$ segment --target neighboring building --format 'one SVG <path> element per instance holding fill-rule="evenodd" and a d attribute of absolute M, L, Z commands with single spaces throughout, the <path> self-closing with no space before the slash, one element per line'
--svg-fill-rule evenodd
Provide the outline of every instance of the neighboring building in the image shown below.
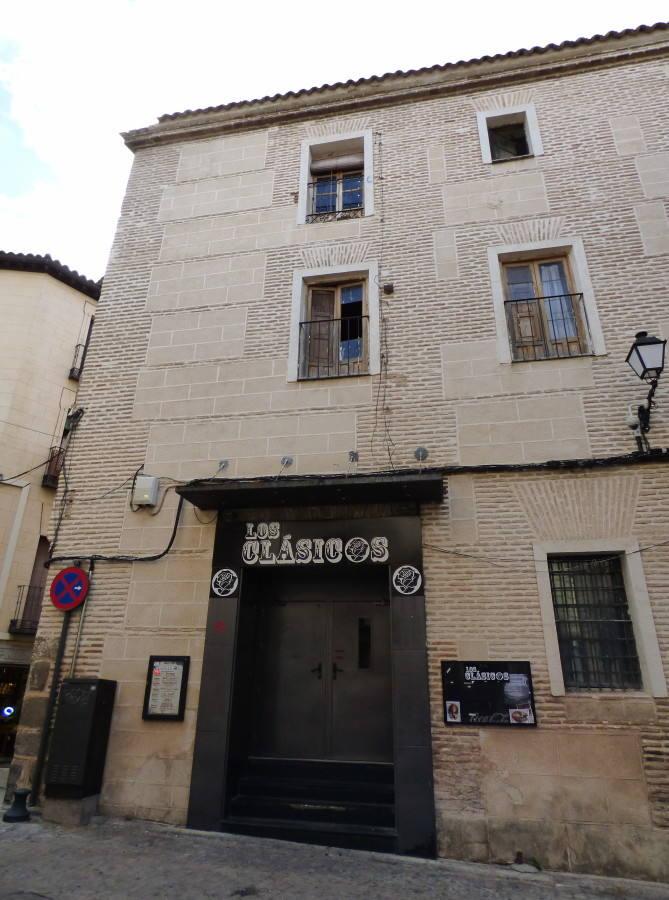
<path fill-rule="evenodd" d="M 625 418 L 647 393 L 624 360 L 637 331 L 669 335 L 669 31 L 660 26 L 162 117 L 156 124 L 124 136 L 136 156 L 103 290 L 79 404 L 85 408 L 68 468 L 68 490 L 98 501 L 72 505 L 56 546 L 57 567 L 99 555 L 85 615 L 76 611 L 61 673 L 116 679 L 118 688 L 101 801 L 103 812 L 195 826 L 478 860 L 512 861 L 517 851 L 549 868 L 669 878 L 669 452 L 639 453 Z M 41 676 L 26 700 L 14 765 L 19 784 L 31 781 L 61 616 L 45 606 L 33 665 Z M 147 670 L 165 655 L 190 658 L 183 721 L 143 719 Z M 140 467 L 163 480 L 157 506 L 129 505 L 128 484 Z M 669 447 L 669 375 L 660 380 L 650 434 L 654 447 Z M 485 715 L 509 727 L 490 727 L 468 717 L 490 671 L 499 687 Z"/>
<path fill-rule="evenodd" d="M 51 535 L 49 526 L 63 455 L 62 449 L 70 411 L 74 410 L 85 346 L 101 287 L 48 256 L 0 252 L 0 708 L 0 781 L 13 755 L 15 734 L 47 577 L 46 563 Z"/>

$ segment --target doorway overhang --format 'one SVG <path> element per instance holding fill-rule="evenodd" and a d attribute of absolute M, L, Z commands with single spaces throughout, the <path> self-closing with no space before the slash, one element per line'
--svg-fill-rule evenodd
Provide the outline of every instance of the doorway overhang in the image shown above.
<path fill-rule="evenodd" d="M 258 508 L 277 506 L 315 506 L 345 504 L 366 504 L 408 501 L 419 503 L 441 503 L 444 495 L 444 474 L 442 468 L 353 474 L 276 476 L 242 479 L 198 479 L 176 488 L 176 492 L 195 506 L 204 510 Z"/>

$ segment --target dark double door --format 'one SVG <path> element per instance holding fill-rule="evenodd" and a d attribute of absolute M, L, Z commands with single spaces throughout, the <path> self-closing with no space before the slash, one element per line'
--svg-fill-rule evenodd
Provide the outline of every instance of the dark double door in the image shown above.
<path fill-rule="evenodd" d="M 375 762 L 393 762 L 390 657 L 390 630 L 386 569 L 285 572 L 262 573 L 255 586 L 254 637 L 252 651 L 253 662 L 248 672 L 248 757 L 259 758 Z"/>

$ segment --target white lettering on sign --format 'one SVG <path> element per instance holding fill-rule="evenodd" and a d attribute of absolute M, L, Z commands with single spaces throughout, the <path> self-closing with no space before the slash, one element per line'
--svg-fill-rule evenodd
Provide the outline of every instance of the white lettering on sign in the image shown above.
<path fill-rule="evenodd" d="M 281 535 L 280 522 L 261 523 L 246 523 L 245 539 L 242 548 L 242 562 L 247 565 L 281 565 L 336 564 L 346 560 L 353 563 L 361 563 L 368 560 L 374 563 L 383 564 L 389 560 L 389 547 L 388 538 L 384 536 L 375 536 L 368 540 L 358 536 L 345 540 L 339 537 L 325 539 L 321 538 L 300 538 L 294 541 L 290 533 Z"/>
<path fill-rule="evenodd" d="M 503 672 L 481 671 L 475 666 L 466 666 L 465 668 L 464 677 L 466 681 L 509 681 L 509 672 Z"/>

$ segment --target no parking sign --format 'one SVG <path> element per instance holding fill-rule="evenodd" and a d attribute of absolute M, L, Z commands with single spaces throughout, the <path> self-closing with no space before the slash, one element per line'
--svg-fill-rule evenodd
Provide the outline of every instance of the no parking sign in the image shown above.
<path fill-rule="evenodd" d="M 87 573 L 79 567 L 68 567 L 57 573 L 50 587 L 50 598 L 55 607 L 63 612 L 72 610 L 79 606 L 86 598 L 89 587 L 89 581 Z"/>

